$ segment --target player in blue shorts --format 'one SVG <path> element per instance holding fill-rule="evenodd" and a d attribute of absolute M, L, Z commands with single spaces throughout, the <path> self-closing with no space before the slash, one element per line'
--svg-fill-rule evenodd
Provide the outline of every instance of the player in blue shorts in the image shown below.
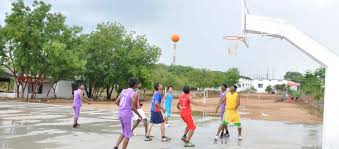
<path fill-rule="evenodd" d="M 161 124 L 160 128 L 161 132 L 161 141 L 164 142 L 171 140 L 171 138 L 165 136 L 165 125 L 164 120 L 162 114 L 162 112 L 166 112 L 165 108 L 162 107 L 161 104 L 162 97 L 161 92 L 163 89 L 162 85 L 158 83 L 155 83 L 154 86 L 154 90 L 155 90 L 153 95 L 151 107 L 151 116 L 150 123 L 145 140 L 146 141 L 150 141 L 152 140 L 150 136 L 151 131 L 154 124 Z"/>

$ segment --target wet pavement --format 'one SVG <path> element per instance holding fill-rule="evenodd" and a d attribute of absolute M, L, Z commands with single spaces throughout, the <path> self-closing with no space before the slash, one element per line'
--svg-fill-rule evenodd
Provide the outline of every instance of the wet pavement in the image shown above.
<path fill-rule="evenodd" d="M 120 131 L 120 124 L 117 118 L 117 111 L 86 108 L 82 110 L 79 122 L 82 125 L 76 129 L 72 129 L 72 116 L 73 112 L 71 107 L 45 104 L 24 103 L 16 102 L 0 102 L 0 149 L 45 149 L 49 148 L 62 149 L 109 149 L 113 146 Z M 212 141 L 219 122 L 218 118 L 196 116 L 197 130 L 191 141 L 196 144 L 196 148 L 231 149 L 314 149 L 321 148 L 322 130 L 322 125 L 316 124 L 304 124 L 242 119 L 243 130 L 243 141 L 237 141 L 237 132 L 236 127 L 230 127 L 230 133 L 231 137 L 227 139 L 222 139 L 216 142 Z M 177 149 L 184 148 L 180 139 L 185 126 L 178 116 L 174 115 L 171 123 L 171 127 L 166 129 L 167 136 L 172 138 L 171 142 L 160 143 L 160 130 L 158 125 L 153 128 L 152 133 L 155 137 L 152 142 L 145 142 L 143 136 L 143 127 L 139 126 L 136 131 L 136 136 L 132 137 L 129 146 L 132 149 L 142 148 L 155 149 Z"/>

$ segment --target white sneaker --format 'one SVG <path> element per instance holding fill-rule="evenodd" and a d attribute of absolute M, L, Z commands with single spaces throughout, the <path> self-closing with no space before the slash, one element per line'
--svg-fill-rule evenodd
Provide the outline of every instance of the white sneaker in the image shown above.
<path fill-rule="evenodd" d="M 238 140 L 242 140 L 242 136 L 239 135 L 238 138 Z"/>
<path fill-rule="evenodd" d="M 215 136 L 214 141 L 216 141 L 220 138 L 218 136 Z"/>
<path fill-rule="evenodd" d="M 132 133 L 132 136 L 136 136 L 137 134 L 136 133 Z"/>
<path fill-rule="evenodd" d="M 172 126 L 169 124 L 165 124 L 165 128 L 166 126 L 167 128 Z"/>

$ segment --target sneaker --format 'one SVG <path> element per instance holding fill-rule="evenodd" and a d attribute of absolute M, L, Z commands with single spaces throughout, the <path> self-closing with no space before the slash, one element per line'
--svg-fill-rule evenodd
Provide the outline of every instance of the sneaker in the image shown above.
<path fill-rule="evenodd" d="M 188 142 L 183 146 L 186 147 L 195 147 L 195 145 L 189 142 Z"/>
<path fill-rule="evenodd" d="M 165 124 L 165 128 L 166 126 L 167 128 L 172 126 L 169 124 Z"/>
<path fill-rule="evenodd" d="M 75 124 L 74 123 L 73 128 L 76 128 L 78 126 Z"/>
<path fill-rule="evenodd" d="M 219 137 L 217 136 L 215 136 L 214 141 L 218 141 Z"/>
<path fill-rule="evenodd" d="M 238 140 L 242 140 L 242 136 L 239 135 L 238 138 Z"/>
<path fill-rule="evenodd" d="M 224 137 L 228 137 L 227 138 L 231 136 L 229 134 L 225 134 Z"/>
<path fill-rule="evenodd" d="M 152 141 L 152 138 L 151 137 L 147 137 L 146 136 L 145 141 Z"/>
<path fill-rule="evenodd" d="M 136 136 L 137 134 L 136 133 L 132 133 L 132 136 Z"/>
<path fill-rule="evenodd" d="M 171 138 L 164 136 L 163 138 L 162 136 L 161 142 L 166 142 L 171 140 Z"/>

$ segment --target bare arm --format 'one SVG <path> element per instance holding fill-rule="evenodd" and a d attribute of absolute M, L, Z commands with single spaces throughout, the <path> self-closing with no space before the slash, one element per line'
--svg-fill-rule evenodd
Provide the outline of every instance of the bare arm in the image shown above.
<path fill-rule="evenodd" d="M 86 103 L 89 104 L 90 104 L 89 100 L 85 99 L 84 94 L 84 92 L 82 90 L 80 93 L 80 97 L 81 101 Z"/>
<path fill-rule="evenodd" d="M 238 108 L 240 105 L 240 96 L 238 96 L 237 104 L 236 109 L 237 111 L 238 109 Z"/>
<path fill-rule="evenodd" d="M 80 90 L 80 98 L 82 102 L 84 99 L 84 94 L 82 90 Z"/>
<path fill-rule="evenodd" d="M 156 104 L 155 102 L 155 106 L 159 107 L 161 110 L 161 111 L 165 113 L 166 111 L 166 109 L 157 102 Z"/>
<path fill-rule="evenodd" d="M 115 102 L 113 102 L 117 105 L 119 105 L 121 96 L 119 95 Z"/>
<path fill-rule="evenodd" d="M 180 110 L 180 98 L 179 100 L 176 107 L 177 107 L 178 110 Z"/>
<path fill-rule="evenodd" d="M 165 94 L 161 101 L 161 105 L 163 105 L 163 104 L 166 99 L 166 95 L 168 94 Z"/>
<path fill-rule="evenodd" d="M 196 105 L 202 105 L 202 104 L 196 101 L 191 99 L 191 101 L 190 99 L 191 104 Z"/>
<path fill-rule="evenodd" d="M 190 103 L 194 105 L 202 105 L 202 104 L 194 100 L 193 99 L 191 95 L 190 97 Z"/>
<path fill-rule="evenodd" d="M 220 99 L 218 103 L 216 109 L 216 111 L 217 113 L 222 102 L 222 99 Z"/>
<path fill-rule="evenodd" d="M 142 117 L 138 111 L 137 110 L 138 104 L 137 106 L 138 102 L 137 99 L 137 94 L 134 94 L 132 98 L 132 111 L 136 114 L 137 114 L 140 119 L 142 119 Z"/>
<path fill-rule="evenodd" d="M 159 104 L 159 100 L 163 99 L 162 98 L 160 95 L 154 98 L 156 98 L 155 106 L 160 108 L 162 112 L 166 112 L 165 108 L 161 106 L 161 102 L 162 104 L 161 100 Z"/>

